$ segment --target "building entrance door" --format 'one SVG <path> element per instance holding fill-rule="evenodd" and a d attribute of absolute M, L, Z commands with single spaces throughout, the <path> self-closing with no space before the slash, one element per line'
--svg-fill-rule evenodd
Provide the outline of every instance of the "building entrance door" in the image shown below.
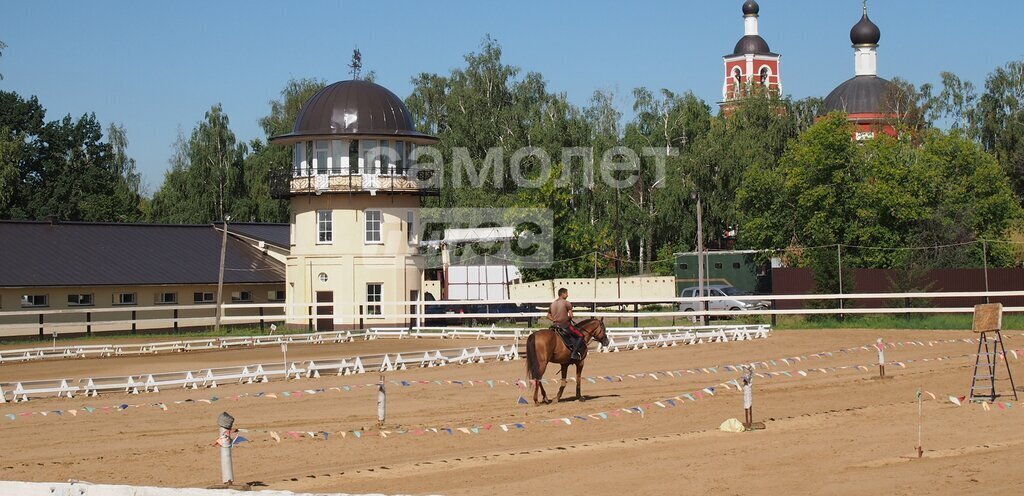
<path fill-rule="evenodd" d="M 333 302 L 333 291 L 317 291 L 316 296 L 317 308 L 316 312 L 318 316 L 316 323 L 316 328 L 317 332 L 334 331 L 334 322 L 333 317 L 318 317 L 322 315 L 332 315 L 334 311 L 333 305 L 329 305 Z"/>

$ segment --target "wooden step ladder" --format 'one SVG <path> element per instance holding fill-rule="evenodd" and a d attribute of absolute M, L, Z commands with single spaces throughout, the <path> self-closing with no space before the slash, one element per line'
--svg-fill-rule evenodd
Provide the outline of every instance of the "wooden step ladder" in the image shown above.
<path fill-rule="evenodd" d="M 973 331 L 978 334 L 978 347 L 969 399 L 973 401 L 987 401 L 994 402 L 999 395 L 996 386 L 997 367 L 1000 355 L 1002 355 L 1014 400 L 1018 399 L 1016 389 L 1008 363 L 1001 333 L 1002 313 L 1002 304 L 976 304 L 973 322 Z"/>

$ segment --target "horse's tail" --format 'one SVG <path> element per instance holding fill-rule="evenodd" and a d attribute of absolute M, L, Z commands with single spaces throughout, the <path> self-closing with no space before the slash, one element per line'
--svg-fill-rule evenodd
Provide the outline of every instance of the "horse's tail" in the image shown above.
<path fill-rule="evenodd" d="M 527 357 L 526 361 L 528 377 L 532 380 L 541 380 L 540 364 L 537 355 L 535 338 L 535 334 L 531 334 L 528 338 L 526 344 L 526 353 Z"/>

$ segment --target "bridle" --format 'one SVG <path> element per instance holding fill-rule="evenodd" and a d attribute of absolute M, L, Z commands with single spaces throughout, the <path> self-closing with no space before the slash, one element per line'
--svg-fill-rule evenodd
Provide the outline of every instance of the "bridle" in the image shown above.
<path fill-rule="evenodd" d="M 588 343 L 592 340 L 598 340 L 602 345 L 607 346 L 609 342 L 607 335 L 607 330 L 602 320 L 597 319 L 590 319 L 597 324 L 593 330 L 589 329 L 583 329 L 584 334 L 588 337 L 587 341 Z M 597 334 L 600 329 L 603 338 L 598 338 Z"/>

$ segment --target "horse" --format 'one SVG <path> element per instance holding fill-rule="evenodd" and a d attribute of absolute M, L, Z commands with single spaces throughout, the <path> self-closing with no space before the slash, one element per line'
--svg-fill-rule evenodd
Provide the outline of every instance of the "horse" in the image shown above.
<path fill-rule="evenodd" d="M 554 329 L 549 328 L 536 331 L 529 336 L 526 343 L 527 365 L 527 372 L 530 379 L 534 381 L 534 402 L 536 406 L 542 404 L 538 400 L 538 391 L 543 395 L 543 401 L 546 405 L 551 402 L 548 398 L 541 382 L 548 363 L 556 363 L 561 365 L 561 384 L 554 402 L 560 401 L 566 385 L 567 370 L 570 364 L 576 364 L 576 400 L 584 401 L 581 391 L 581 374 L 587 354 L 587 347 L 583 346 L 581 359 L 577 361 L 571 359 L 571 352 L 562 339 Z M 588 346 L 591 340 L 595 339 L 607 346 L 609 341 L 603 319 L 587 319 L 575 326 L 584 336 L 584 344 Z"/>

